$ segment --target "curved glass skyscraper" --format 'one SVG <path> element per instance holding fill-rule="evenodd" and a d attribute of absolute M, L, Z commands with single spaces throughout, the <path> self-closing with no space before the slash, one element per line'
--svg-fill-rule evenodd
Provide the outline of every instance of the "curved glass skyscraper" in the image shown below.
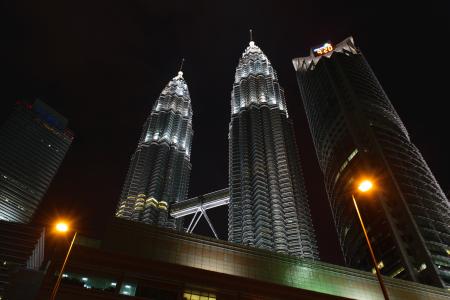
<path fill-rule="evenodd" d="M 443 287 L 450 287 L 450 204 L 419 151 L 411 141 L 406 129 L 366 60 L 350 37 L 335 46 L 327 44 L 312 51 L 311 56 L 293 59 L 303 101 L 320 166 L 324 175 L 325 183 L 344 257 L 348 265 L 367 270 L 373 269 L 370 257 L 351 199 L 356 181 L 363 175 L 370 175 L 375 178 L 378 188 L 370 196 L 356 195 L 383 275 L 402 278 Z"/>
<path fill-rule="evenodd" d="M 116 213 L 117 217 L 139 221 L 149 224 L 156 224 L 163 227 L 176 228 L 175 220 L 168 216 L 168 210 L 171 204 L 185 200 L 187 195 L 191 166 L 190 159 L 191 143 L 193 135 L 192 124 L 192 113 L 191 102 L 188 87 L 183 77 L 181 70 L 166 86 L 155 103 L 151 113 L 144 124 L 142 133 L 137 148 L 132 157 L 130 165 Z"/>
<path fill-rule="evenodd" d="M 229 217 L 229 241 L 302 257 L 318 259 L 318 252 L 306 192 L 291 121 L 288 116 L 283 90 L 279 85 L 277 75 L 266 55 L 251 41 L 242 55 L 236 70 L 231 99 L 231 119 L 229 131 L 229 170 L 230 192 Z"/>

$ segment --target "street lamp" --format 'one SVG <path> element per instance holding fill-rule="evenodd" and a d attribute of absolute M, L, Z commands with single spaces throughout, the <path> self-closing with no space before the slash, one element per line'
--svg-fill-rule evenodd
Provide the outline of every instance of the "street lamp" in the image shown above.
<path fill-rule="evenodd" d="M 376 273 L 378 280 L 384 296 L 384 299 L 389 300 L 388 294 L 381 275 L 380 272 L 377 261 L 374 254 L 371 244 L 369 239 L 360 213 L 357 204 L 354 194 L 352 192 L 352 198 L 358 217 L 365 236 L 366 241 L 369 249 Z M 361 181 L 359 185 L 358 184 L 358 189 L 359 191 L 364 193 L 372 189 L 373 185 L 371 181 L 366 179 L 366 180 Z"/>
<path fill-rule="evenodd" d="M 50 299 L 53 300 L 57 297 L 56 296 L 62 277 L 65 268 L 74 243 L 76 239 L 77 233 L 76 231 L 75 231 L 69 248 L 66 255 L 65 259 L 58 275 L 58 277 L 54 287 L 52 291 Z M 59 234 L 64 234 L 69 231 L 69 225 L 68 223 L 64 221 L 60 221 L 55 224 L 55 232 Z"/>

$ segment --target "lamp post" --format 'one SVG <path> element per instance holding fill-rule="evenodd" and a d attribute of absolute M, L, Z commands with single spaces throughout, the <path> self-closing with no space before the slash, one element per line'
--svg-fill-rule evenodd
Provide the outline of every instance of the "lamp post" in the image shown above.
<path fill-rule="evenodd" d="M 389 300 L 389 297 L 381 275 L 379 270 L 378 263 L 376 259 L 369 239 L 360 213 L 357 204 L 354 194 L 352 192 L 352 199 L 362 228 L 364 233 L 365 237 L 371 256 L 372 262 L 373 262 L 377 277 L 384 296 L 384 300 Z M 370 190 L 373 186 L 372 182 L 368 180 L 364 180 L 358 185 L 358 190 L 362 192 L 366 192 Z"/>
<path fill-rule="evenodd" d="M 58 275 L 58 277 L 54 287 L 52 291 L 50 299 L 53 300 L 56 298 L 57 291 L 58 291 L 64 270 L 68 260 L 70 254 L 77 235 L 77 232 L 75 231 L 70 245 L 65 257 L 64 261 Z M 55 230 L 57 233 L 62 234 L 66 233 L 69 229 L 69 225 L 65 222 L 58 222 L 55 226 Z"/>

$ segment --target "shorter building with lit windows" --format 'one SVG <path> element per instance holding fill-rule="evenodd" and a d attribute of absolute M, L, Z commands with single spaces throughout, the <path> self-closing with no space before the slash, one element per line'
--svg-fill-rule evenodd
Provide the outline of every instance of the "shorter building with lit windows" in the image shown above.
<path fill-rule="evenodd" d="M 58 300 L 85 299 L 127 299 L 127 295 L 135 299 L 180 299 L 195 300 L 230 299 L 382 299 L 382 294 L 375 276 L 370 273 L 329 264 L 308 259 L 304 259 L 228 242 L 179 232 L 142 223 L 116 218 L 109 226 L 102 240 L 95 240 L 79 235 L 70 257 L 57 296 Z M 386 286 L 392 299 L 450 299 L 450 295 L 446 290 L 403 280 L 386 278 Z M 64 256 L 50 265 L 37 299 L 48 299 Z"/>

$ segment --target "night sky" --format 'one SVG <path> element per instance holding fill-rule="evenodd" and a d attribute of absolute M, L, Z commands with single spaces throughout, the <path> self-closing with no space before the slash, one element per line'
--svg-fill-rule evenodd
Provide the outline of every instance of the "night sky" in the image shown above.
<path fill-rule="evenodd" d="M 409 2 L 395 7 L 394 1 L 237 1 L 113 1 L 109 0 L 79 1 L 42 0 L 38 1 L 4 0 L 0 7 L 0 73 L 2 77 L 0 88 L 0 121 L 4 120 L 18 99 L 32 101 L 38 97 L 69 119 L 69 128 L 75 132 L 75 139 L 37 214 L 35 224 L 47 224 L 58 215 L 72 217 L 79 231 L 98 236 L 114 213 L 131 155 L 135 148 L 144 122 L 161 90 L 177 73 L 181 60 L 185 58 L 184 75 L 190 90 L 194 114 L 193 121 L 194 135 L 191 160 L 192 167 L 189 197 L 228 187 L 228 127 L 230 119 L 230 96 L 236 64 L 249 41 L 249 28 L 253 29 L 254 39 L 271 61 L 285 90 L 289 114 L 293 118 L 322 260 L 340 264 L 342 260 L 330 211 L 291 61 L 295 57 L 308 55 L 310 48 L 326 41 L 338 42 L 352 35 L 356 44 L 363 52 L 405 124 L 413 141 L 418 147 L 447 195 L 450 191 L 450 147 L 448 139 L 449 64 L 450 8 L 446 1 Z M 226 208 L 222 207 L 208 212 L 222 238 L 226 239 Z M 209 234 L 208 228 L 201 226 L 197 232 Z"/>

